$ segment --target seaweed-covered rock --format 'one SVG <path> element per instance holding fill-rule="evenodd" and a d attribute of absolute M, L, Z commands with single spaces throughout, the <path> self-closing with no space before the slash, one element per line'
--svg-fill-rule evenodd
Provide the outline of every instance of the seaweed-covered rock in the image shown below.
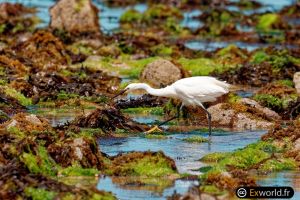
<path fill-rule="evenodd" d="M 134 152 L 126 154 L 121 154 L 114 157 L 112 159 L 111 167 L 109 168 L 112 175 L 121 176 L 133 176 L 131 175 L 140 176 L 144 176 L 157 177 L 173 175 L 177 173 L 177 169 L 174 160 L 168 157 L 162 152 L 151 152 Z"/>
<path fill-rule="evenodd" d="M 28 31 L 32 31 L 39 20 L 32 14 L 34 14 L 36 10 L 34 8 L 30 8 L 26 7 L 21 4 L 17 3 L 16 4 L 10 3 L 0 3 L 0 33 L 3 34 L 15 34 L 21 32 Z"/>
<path fill-rule="evenodd" d="M 116 89 L 120 82 L 120 78 L 108 75 L 100 70 L 91 70 L 86 68 L 71 70 L 73 69 L 68 69 L 62 70 L 66 74 L 54 72 L 40 72 L 31 75 L 28 82 L 35 88 L 35 94 L 41 98 L 48 99 L 57 99 L 63 90 L 64 94 L 73 94 L 85 96 L 98 96 L 104 94 L 110 96 Z"/>
<path fill-rule="evenodd" d="M 255 94 L 254 99 L 264 106 L 265 106 L 277 112 L 278 113 L 285 119 L 296 117 L 299 112 L 298 105 L 299 104 L 298 99 L 299 98 L 295 88 L 294 88 L 289 85 L 282 83 L 278 82 L 275 82 L 267 84 L 263 87 Z"/>
<path fill-rule="evenodd" d="M 267 129 L 271 127 L 272 127 L 273 123 L 267 120 L 254 115 L 250 112 L 247 112 L 247 107 L 244 107 L 246 106 L 240 104 L 241 108 L 244 109 L 241 113 L 237 105 L 233 106 L 227 103 L 221 103 L 216 105 L 215 105 L 208 108 L 208 110 L 211 114 L 212 116 L 212 123 L 217 125 L 215 126 L 221 126 L 231 128 L 235 130 L 252 130 Z"/>
<path fill-rule="evenodd" d="M 58 163 L 62 166 L 65 167 L 72 166 L 72 164 L 77 163 L 81 166 L 85 168 L 92 168 L 103 169 L 104 167 L 102 156 L 98 148 L 96 143 L 92 140 L 87 138 L 80 137 L 78 138 L 71 138 L 55 143 L 49 145 L 47 149 L 52 158 Z"/>
<path fill-rule="evenodd" d="M 236 130 L 250 130 L 267 129 L 273 126 L 275 121 L 282 119 L 277 113 L 267 108 L 262 106 L 257 102 L 253 100 L 247 98 L 243 98 L 232 103 L 220 103 L 212 106 L 207 109 L 212 114 L 212 122 L 217 126 L 221 126 L 229 128 L 232 128 Z"/>
<path fill-rule="evenodd" d="M 1 123 L 1 128 L 5 128 L 8 129 L 13 128 L 13 127 L 18 129 L 20 131 L 27 133 L 35 131 L 38 132 L 49 131 L 53 129 L 47 120 L 43 118 L 35 116 L 37 115 L 31 114 L 19 113 L 15 115 L 11 118 L 12 119 L 2 124 Z"/>
<path fill-rule="evenodd" d="M 8 81 L 10 81 L 21 78 L 25 78 L 23 77 L 29 72 L 29 68 L 27 67 L 22 63 L 19 60 L 11 58 L 8 56 L 4 55 L 0 55 L 0 61 L 2 74 L 0 76 L 2 80 L 8 79 Z"/>
<path fill-rule="evenodd" d="M 57 69 L 57 66 L 65 65 L 68 63 L 64 45 L 60 40 L 51 33 L 46 31 L 38 31 L 31 37 L 26 41 L 19 44 L 14 47 L 14 49 L 17 53 L 21 57 L 26 60 L 27 59 L 34 63 L 34 65 L 39 67 L 42 69 L 47 69 L 52 68 Z"/>
<path fill-rule="evenodd" d="M 50 12 L 51 18 L 50 27 L 57 29 L 62 29 L 68 32 L 76 34 L 85 33 L 100 33 L 100 29 L 98 21 L 98 9 L 93 5 L 91 0 L 59 0 L 54 6 L 50 8 Z"/>
<path fill-rule="evenodd" d="M 109 107 L 107 108 L 97 109 L 86 116 L 81 116 L 75 119 L 73 123 L 79 127 L 100 128 L 105 132 L 109 132 L 114 131 L 118 128 L 121 129 L 129 130 L 137 132 L 142 132 L 146 130 L 148 126 L 141 124 L 137 123 L 126 117 L 117 109 L 113 107 Z"/>
<path fill-rule="evenodd" d="M 140 76 L 140 80 L 143 81 L 147 82 L 155 87 L 167 86 L 180 79 L 184 77 L 184 73 L 182 69 L 171 62 L 167 60 L 162 59 L 158 59 L 147 65 L 146 66 L 142 72 Z"/>

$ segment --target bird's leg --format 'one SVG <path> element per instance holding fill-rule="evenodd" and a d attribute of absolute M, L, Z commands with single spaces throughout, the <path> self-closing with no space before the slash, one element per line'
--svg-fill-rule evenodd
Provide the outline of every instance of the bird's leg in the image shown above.
<path fill-rule="evenodd" d="M 179 108 L 179 105 L 177 109 L 177 114 L 174 116 L 166 120 L 155 126 L 149 130 L 144 133 L 149 134 L 155 131 L 158 132 L 162 132 L 162 131 L 159 127 L 175 119 L 180 117 L 180 112 L 183 107 L 183 106 L 182 102 Z"/>
<path fill-rule="evenodd" d="M 211 115 L 208 111 L 203 105 L 202 103 L 198 103 L 199 106 L 206 112 L 208 121 L 209 131 L 209 137 L 211 138 L 212 131 L 211 130 Z"/>
<path fill-rule="evenodd" d="M 182 109 L 184 105 L 183 104 L 182 102 L 180 105 L 180 106 L 177 107 L 177 111 L 176 115 L 162 122 L 158 125 L 158 127 L 163 125 L 175 119 L 180 117 L 180 112 Z"/>

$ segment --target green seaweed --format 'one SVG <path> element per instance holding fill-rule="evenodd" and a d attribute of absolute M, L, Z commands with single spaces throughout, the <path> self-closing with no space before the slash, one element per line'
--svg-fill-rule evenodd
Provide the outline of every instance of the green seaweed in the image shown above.
<path fill-rule="evenodd" d="M 272 13 L 266 13 L 268 14 L 264 14 L 260 16 L 259 17 L 258 22 L 256 26 L 258 30 L 268 31 L 268 30 L 272 29 L 272 25 L 279 21 L 280 18 L 278 14 Z"/>
<path fill-rule="evenodd" d="M 12 88 L 5 86 L 4 88 L 3 86 L 5 94 L 11 97 L 17 99 L 20 104 L 24 106 L 28 106 L 32 104 L 32 100 L 31 99 L 24 96 L 24 95 L 13 88 Z"/>
<path fill-rule="evenodd" d="M 37 151 L 37 155 L 33 155 L 32 153 L 28 153 L 24 152 L 21 154 L 20 159 L 26 166 L 31 173 L 37 173 L 50 176 L 54 176 L 56 175 L 59 168 L 60 168 L 55 162 L 48 154 L 46 148 L 42 146 L 38 146 Z"/>
<path fill-rule="evenodd" d="M 113 161 L 113 166 L 109 168 L 106 173 L 115 175 L 115 174 L 119 175 L 130 176 L 138 176 L 155 177 L 159 177 L 177 174 L 177 170 L 173 168 L 173 162 L 168 159 L 162 152 L 153 153 L 149 152 L 150 153 L 144 152 L 146 153 L 138 152 L 132 152 L 134 153 L 129 153 L 121 156 L 121 158 L 116 158 L 122 160 Z"/>
<path fill-rule="evenodd" d="M 58 93 L 57 98 L 59 100 L 68 100 L 73 98 L 77 98 L 80 96 L 78 94 L 68 93 L 67 93 L 64 91 L 60 91 L 60 93 Z"/>
<path fill-rule="evenodd" d="M 214 71 L 221 72 L 233 67 L 234 66 L 220 64 L 211 59 L 206 58 L 202 58 L 190 59 L 182 57 L 178 61 L 183 67 L 186 70 L 190 72 L 191 72 L 192 76 L 206 76 L 210 74 L 210 73 Z"/>
<path fill-rule="evenodd" d="M 124 113 L 139 114 L 148 114 L 162 116 L 164 113 L 164 111 L 162 107 L 138 107 L 136 108 L 132 108 L 122 109 L 123 114 Z"/>
<path fill-rule="evenodd" d="M 208 154 L 204 156 L 200 159 L 200 161 L 205 162 L 213 163 L 214 162 L 218 162 L 223 159 L 230 155 L 232 153 L 228 152 L 214 152 L 209 154 Z"/>
<path fill-rule="evenodd" d="M 159 140 L 163 139 L 167 139 L 167 136 L 163 134 L 147 134 L 146 133 L 145 138 L 150 139 L 161 139 Z"/>
<path fill-rule="evenodd" d="M 141 23 L 143 19 L 143 14 L 138 11 L 134 9 L 130 9 L 128 10 L 121 15 L 120 20 L 121 23 L 130 23 L 134 22 Z"/>
<path fill-rule="evenodd" d="M 82 168 L 81 166 L 73 165 L 75 166 L 70 166 L 59 171 L 60 174 L 67 176 L 94 176 L 98 174 L 99 174 L 99 170 L 92 168 Z"/>
<path fill-rule="evenodd" d="M 45 189 L 41 188 L 27 187 L 26 187 L 24 191 L 26 197 L 31 198 L 33 200 L 53 200 L 56 196 L 58 194 L 57 192 L 49 191 Z"/>
<path fill-rule="evenodd" d="M 151 47 L 151 51 L 154 55 L 159 56 L 170 56 L 172 54 L 173 50 L 171 47 L 168 47 L 162 44 L 161 44 Z"/>
<path fill-rule="evenodd" d="M 271 159 L 267 161 L 260 166 L 259 170 L 264 172 L 275 171 L 290 170 L 295 169 L 297 168 L 297 164 L 296 161 L 290 158 L 285 158 L 281 159 L 277 159 L 279 160 L 273 159 Z"/>
<path fill-rule="evenodd" d="M 204 143 L 210 141 L 208 139 L 201 136 L 192 136 L 187 138 L 181 139 L 184 141 L 192 143 Z"/>
<path fill-rule="evenodd" d="M 226 193 L 227 192 L 220 189 L 213 185 L 204 185 L 206 186 L 201 186 L 200 189 L 201 192 L 203 192 L 215 195 L 221 195 Z"/>
<path fill-rule="evenodd" d="M 290 95 L 290 96 L 285 98 L 281 98 L 268 94 L 256 94 L 253 98 L 257 101 L 263 105 L 268 107 L 274 110 L 283 110 L 288 107 L 290 101 L 294 101 L 297 99 L 297 95 Z"/>

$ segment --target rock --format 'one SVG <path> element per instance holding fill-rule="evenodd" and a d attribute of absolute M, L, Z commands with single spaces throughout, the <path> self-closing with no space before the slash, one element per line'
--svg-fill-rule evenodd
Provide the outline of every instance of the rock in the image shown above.
<path fill-rule="evenodd" d="M 236 118 L 233 124 L 234 129 L 237 130 L 259 130 L 268 129 L 272 127 L 274 123 L 263 120 L 256 119 L 252 119 L 251 115 L 248 115 L 244 113 L 240 113 L 236 115 Z"/>
<path fill-rule="evenodd" d="M 240 111 L 226 103 L 219 103 L 208 108 L 208 111 L 211 113 L 212 117 L 212 124 L 215 126 L 219 126 L 229 128 L 240 131 L 247 130 L 257 130 L 268 129 L 274 125 L 274 121 L 269 121 L 260 117 L 256 116 L 255 113 L 247 112 L 248 111 L 242 112 Z"/>
<path fill-rule="evenodd" d="M 272 119 L 279 120 L 281 119 L 281 116 L 274 111 L 273 111 L 268 108 L 262 106 L 257 102 L 254 100 L 247 98 L 242 98 L 239 102 L 245 105 L 251 106 L 251 107 L 255 108 L 263 113 L 268 119 Z"/>
<path fill-rule="evenodd" d="M 179 67 L 175 65 L 171 62 L 167 60 L 163 59 L 158 59 L 146 65 L 140 76 L 140 80 L 143 81 L 147 82 L 153 86 L 158 88 L 162 86 L 166 86 L 169 85 L 185 76 L 183 70 Z"/>
<path fill-rule="evenodd" d="M 73 33 L 100 33 L 100 27 L 98 21 L 98 9 L 92 4 L 91 0 L 59 0 L 54 6 L 50 8 L 50 12 L 51 18 L 50 27 L 57 29 L 62 29 L 68 32 Z"/>
<path fill-rule="evenodd" d="M 230 122 L 231 123 L 233 118 L 235 114 L 235 111 L 232 109 L 223 109 L 223 103 L 221 103 L 216 105 L 215 105 L 208 108 L 208 111 L 211 113 L 212 117 L 212 122 L 217 122 L 219 125 L 224 126 L 230 126 Z"/>
<path fill-rule="evenodd" d="M 300 94 L 300 72 L 296 72 L 293 77 L 293 81 L 295 85 L 295 87 L 297 91 L 298 94 Z"/>
<path fill-rule="evenodd" d="M 103 159 L 101 154 L 97 145 L 93 140 L 86 138 L 81 137 L 79 138 L 74 138 L 76 139 L 71 138 L 55 143 L 49 145 L 47 149 L 52 158 L 58 163 L 62 166 L 65 167 L 72 166 L 73 163 L 77 163 L 81 166 L 87 168 L 93 168 L 102 169 L 104 166 Z"/>
<path fill-rule="evenodd" d="M 1 124 L 0 128 L 3 127 L 4 127 L 7 129 L 12 128 L 10 127 L 15 127 L 19 130 L 25 133 L 27 133 L 35 131 L 40 132 L 53 130 L 47 119 L 46 119 L 39 117 L 35 116 L 37 115 L 31 114 L 30 115 L 23 113 L 19 113 L 15 115 L 14 115 L 11 120 L 8 121 L 3 124 Z"/>

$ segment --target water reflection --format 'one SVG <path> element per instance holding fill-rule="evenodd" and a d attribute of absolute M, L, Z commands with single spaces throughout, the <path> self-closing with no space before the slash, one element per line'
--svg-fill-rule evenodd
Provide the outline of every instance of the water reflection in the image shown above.
<path fill-rule="evenodd" d="M 119 178 L 113 177 L 101 177 L 98 183 L 97 188 L 101 190 L 110 191 L 117 196 L 118 199 L 125 200 L 137 200 L 144 199 L 157 200 L 166 199 L 166 197 L 171 196 L 175 192 L 181 194 L 186 193 L 191 186 L 198 185 L 198 181 L 189 181 L 181 180 L 171 181 L 164 179 L 148 180 L 144 179 L 141 181 L 148 181 L 148 183 L 139 182 L 133 177 L 123 177 Z"/>

